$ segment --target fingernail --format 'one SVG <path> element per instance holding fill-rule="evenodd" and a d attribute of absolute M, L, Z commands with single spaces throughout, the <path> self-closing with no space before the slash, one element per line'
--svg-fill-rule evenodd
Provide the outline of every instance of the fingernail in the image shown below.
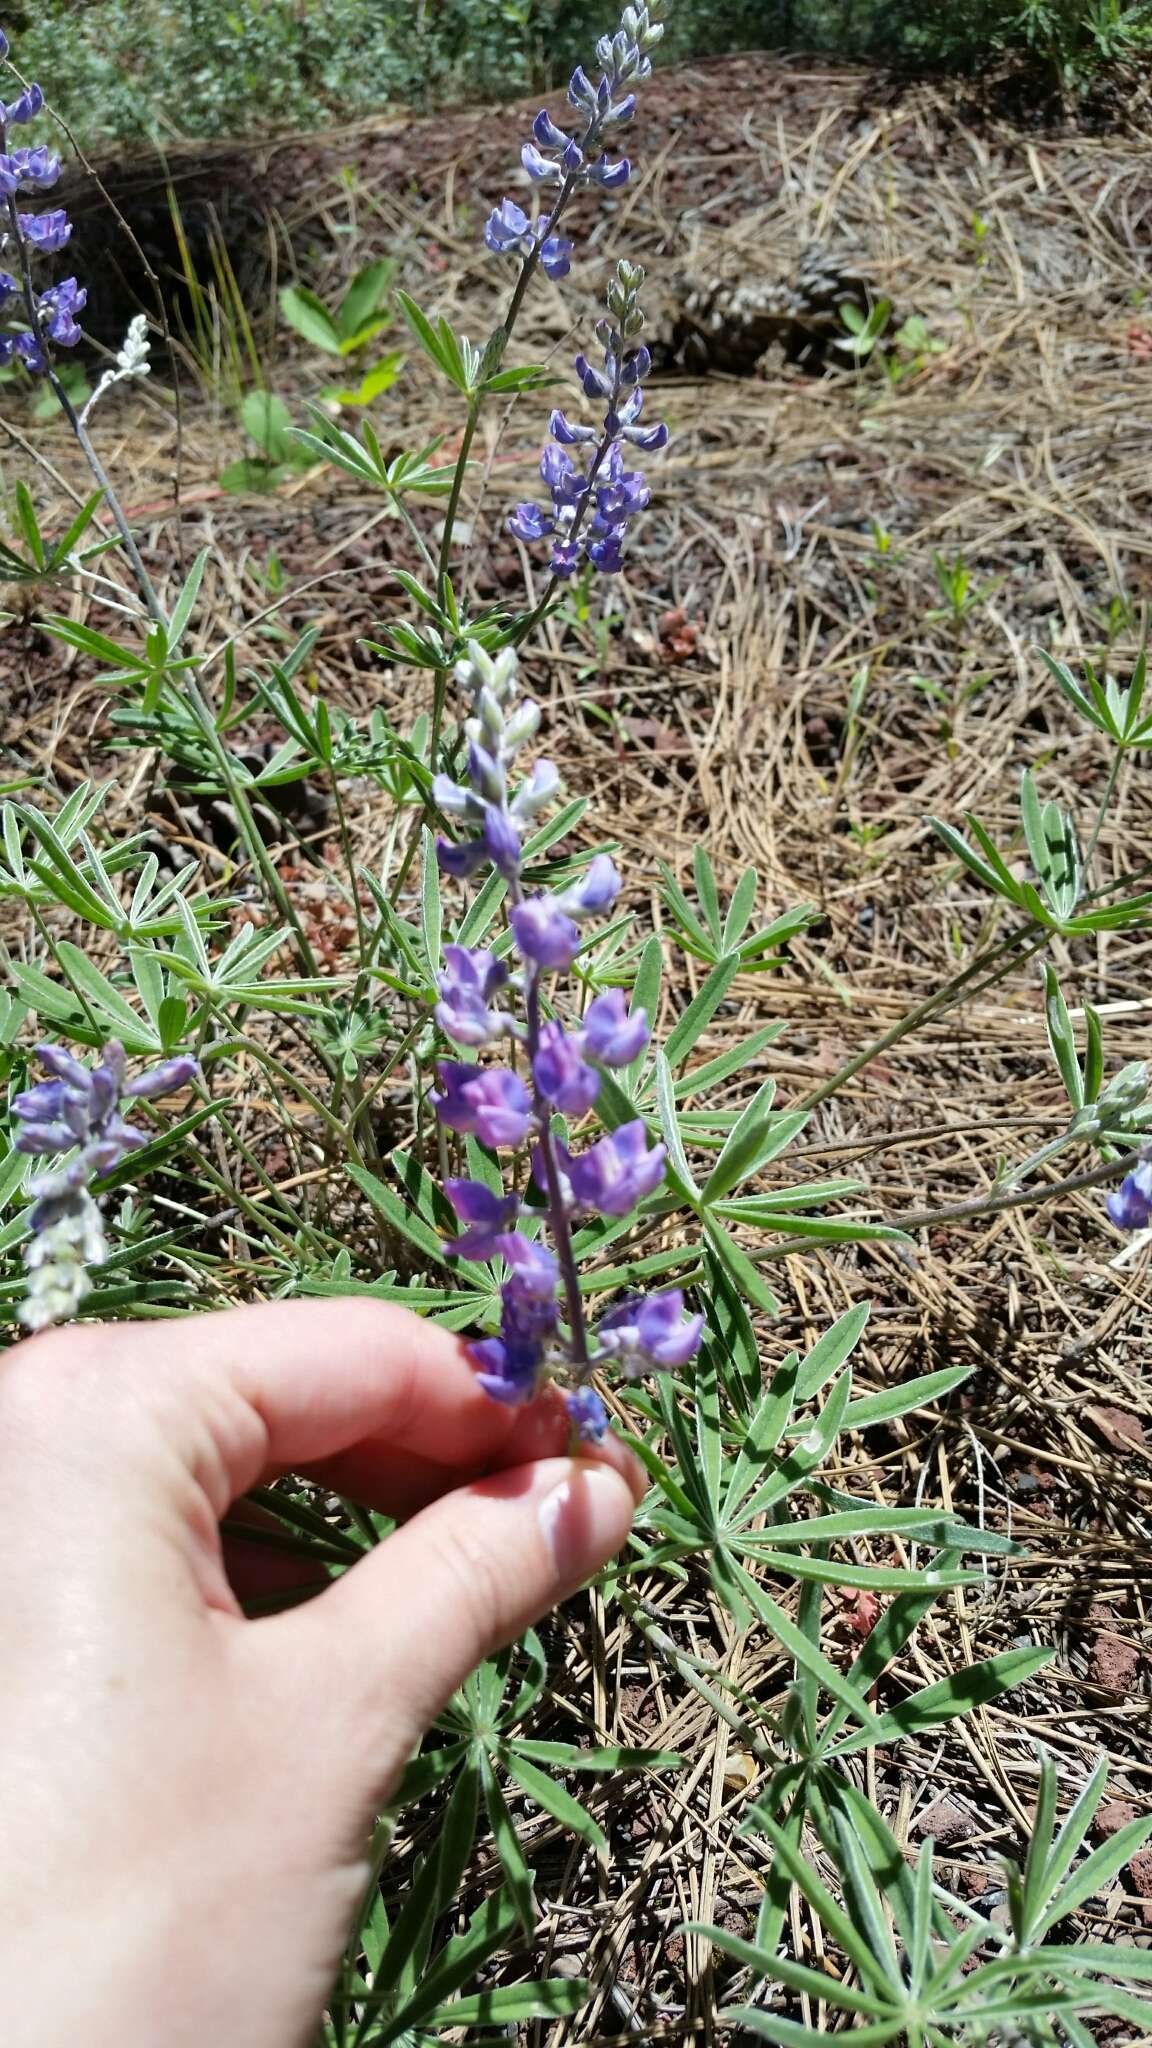
<path fill-rule="evenodd" d="M 631 1525 L 633 1505 L 627 1483 L 609 1468 L 588 1463 L 574 1468 L 543 1498 L 538 1507 L 539 1525 L 553 1559 L 559 1582 L 572 1587 L 580 1584 L 620 1549 Z"/>

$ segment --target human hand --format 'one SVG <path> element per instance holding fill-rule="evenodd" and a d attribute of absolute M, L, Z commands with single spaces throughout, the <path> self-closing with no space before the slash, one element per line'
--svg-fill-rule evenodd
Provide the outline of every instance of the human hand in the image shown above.
<path fill-rule="evenodd" d="M 503 1409 L 478 1390 L 458 1341 L 399 1308 L 347 1300 L 272 1305 L 149 1325 L 80 1327 L 20 1343 L 0 1364 L 0 1866 L 0 2040 L 20 2048 L 294 2048 L 311 2040 L 367 1877 L 366 1836 L 421 1734 L 469 1670 L 577 1587 L 623 1545 L 642 1486 L 636 1464 L 618 1443 L 570 1460 L 564 1413 L 547 1394 L 524 1410 Z M 236 1590 L 252 1591 L 255 1549 L 231 1558 L 217 1524 L 240 1494 L 291 1469 L 402 1519 L 396 1534 L 310 1603 L 255 1621 L 243 1618 Z"/>

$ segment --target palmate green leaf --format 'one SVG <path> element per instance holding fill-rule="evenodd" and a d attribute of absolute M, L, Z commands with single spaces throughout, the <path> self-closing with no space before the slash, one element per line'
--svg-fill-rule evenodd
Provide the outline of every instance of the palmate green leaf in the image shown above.
<path fill-rule="evenodd" d="M 574 1744 L 516 1736 L 514 1745 L 518 1754 L 540 1764 L 564 1770 L 586 1771 L 595 1773 L 642 1769 L 677 1771 L 685 1767 L 685 1758 L 674 1752 L 633 1748 L 615 1745 L 584 1749 Z"/>
<path fill-rule="evenodd" d="M 702 986 L 669 1034 L 664 1047 L 665 1055 L 670 1066 L 675 1068 L 691 1053 L 725 997 L 739 967 L 738 957 L 734 954 L 719 961 L 706 978 Z"/>
<path fill-rule="evenodd" d="M 680 1076 L 675 1083 L 675 1094 L 679 1100 L 717 1086 L 737 1072 L 747 1070 L 760 1053 L 779 1036 L 784 1027 L 781 1021 L 763 1027 L 738 1045 Z"/>
<path fill-rule="evenodd" d="M 945 822 L 930 815 L 926 821 L 942 840 L 951 853 L 963 863 L 985 885 L 1014 904 L 1020 905 L 1022 901 L 1021 889 L 997 855 L 994 863 L 983 858 L 972 849 L 962 835 Z"/>
<path fill-rule="evenodd" d="M 702 1192 L 702 1200 L 713 1205 L 720 1203 L 726 1195 L 761 1163 L 765 1144 L 780 1118 L 772 1119 L 771 1108 L 775 1093 L 775 1082 L 770 1078 L 763 1082 L 730 1131 Z M 799 1130 L 806 1118 L 794 1127 Z"/>
<path fill-rule="evenodd" d="M 864 1396 L 850 1404 L 845 1419 L 845 1428 L 858 1429 L 889 1421 L 942 1400 L 970 1376 L 972 1369 L 969 1365 L 940 1370 L 875 1394 Z"/>
<path fill-rule="evenodd" d="M 393 283 L 398 266 L 394 258 L 386 257 L 370 261 L 358 270 L 345 292 L 339 309 L 338 322 L 342 338 L 356 335 L 369 319 L 378 312 L 382 299 Z"/>
<path fill-rule="evenodd" d="M 606 1852 L 608 1844 L 602 1830 L 591 1814 L 560 1785 L 527 1756 L 519 1742 L 501 1746 L 498 1755 L 507 1773 L 537 1805 L 599 1851 Z"/>
<path fill-rule="evenodd" d="M 442 965 L 442 946 L 443 916 L 438 862 L 436 858 L 435 839 L 426 825 L 422 830 L 421 925 L 425 960 L 430 975 L 434 983 Z"/>
<path fill-rule="evenodd" d="M 660 1132 L 667 1150 L 670 1174 L 680 1185 L 680 1189 L 694 1208 L 699 1200 L 699 1192 L 691 1171 L 681 1136 L 674 1094 L 671 1070 L 665 1053 L 660 1049 L 656 1055 L 656 1099 Z"/>
<path fill-rule="evenodd" d="M 867 1991 L 844 1985 L 829 1973 L 771 1953 L 719 1928 L 690 1920 L 686 1930 L 701 1935 L 758 1977 L 771 1979 L 835 2005 L 845 2011 L 873 2015 L 884 2010 L 886 2001 Z M 813 2035 L 813 2040 L 826 2041 L 827 2035 Z"/>
<path fill-rule="evenodd" d="M 861 1303 L 841 1316 L 821 1337 L 806 1355 L 799 1369 L 797 1388 L 797 1401 L 808 1401 L 839 1370 L 859 1342 L 869 1318 L 871 1304 Z"/>
<path fill-rule="evenodd" d="M 894 1741 L 934 1728 L 987 1704 L 1015 1686 L 1026 1682 L 1051 1662 L 1055 1652 L 1049 1649 L 1022 1648 L 1010 1651 L 955 1672 L 948 1677 L 912 1695 L 882 1715 L 868 1737 L 856 1734 L 837 1744 L 828 1754 L 840 1760 L 872 1744 Z"/>
<path fill-rule="evenodd" d="M 793 1411 L 798 1360 L 793 1353 L 775 1372 L 748 1427 L 747 1433 L 735 1458 L 729 1464 L 727 1485 L 724 1498 L 724 1519 L 727 1526 L 736 1526 L 745 1493 L 753 1482 L 758 1481 L 768 1460 L 775 1451 Z"/>
<path fill-rule="evenodd" d="M 549 1979 L 495 1988 L 442 2005 L 423 2016 L 421 2023 L 424 2027 L 506 2028 L 514 2022 L 567 2017 L 580 2011 L 591 1996 L 591 1986 L 585 1979 Z"/>
<path fill-rule="evenodd" d="M 419 1986 L 390 2017 L 358 2032 L 357 2041 L 385 2042 L 410 2029 L 454 1993 L 507 1939 L 516 1923 L 516 1911 L 511 1897 L 503 1890 L 487 1900 L 469 1922 L 465 1931 L 449 1940 L 433 1959 Z M 375 1985 L 369 1990 L 357 1990 L 355 1998 L 371 2015 L 371 2009 L 386 2002 L 391 1993 L 381 1998 Z"/>
<path fill-rule="evenodd" d="M 1069 1014 L 1056 971 L 1051 962 L 1045 961 L 1043 967 L 1045 990 L 1045 1018 L 1049 1045 L 1073 1109 L 1083 1108 L 1086 1095 Z"/>
<path fill-rule="evenodd" d="M 481 1752 L 480 1763 L 486 1805 L 494 1844 L 506 1877 L 508 1892 L 518 1918 L 526 1933 L 532 1934 L 537 1918 L 534 1894 L 534 1877 L 525 1860 L 508 1807 L 499 1786 L 486 1749 Z"/>
<path fill-rule="evenodd" d="M 761 1396 L 762 1374 L 758 1340 L 742 1296 L 724 1267 L 710 1248 L 704 1255 L 706 1289 L 700 1305 L 705 1309 L 706 1342 L 716 1348 L 718 1373 L 730 1406 L 737 1417 L 746 1418 L 755 1410 Z"/>
<path fill-rule="evenodd" d="M 792 1658 L 798 1669 L 851 1711 L 866 1732 L 858 1738 L 858 1746 L 868 1746 L 869 1742 L 881 1740 L 881 1719 L 872 1709 L 864 1697 L 809 1639 L 805 1633 L 742 1567 L 733 1563 L 734 1576 L 744 1598 Z"/>
<path fill-rule="evenodd" d="M 745 935 L 754 910 L 759 883 L 758 872 L 754 866 L 749 866 L 743 872 L 732 895 L 722 928 L 720 939 L 721 948 L 726 953 L 736 951 Z"/>
<path fill-rule="evenodd" d="M 693 873 L 697 894 L 712 941 L 719 950 L 721 927 L 719 898 L 713 868 L 703 844 L 698 841 L 693 850 Z"/>
<path fill-rule="evenodd" d="M 348 1174 L 388 1224 L 439 1265 L 447 1264 L 444 1241 L 409 1205 L 368 1170 L 350 1161 L 347 1166 Z"/>
<path fill-rule="evenodd" d="M 772 1208 L 770 1196 L 761 1203 L 753 1200 L 716 1204 L 713 1214 L 760 1229 L 777 1231 L 787 1238 L 834 1243 L 854 1243 L 908 1241 L 907 1234 L 895 1226 L 842 1217 L 807 1216 L 793 1211 L 781 1212 Z"/>
<path fill-rule="evenodd" d="M 824 1462 L 843 1428 L 851 1390 L 851 1371 L 848 1367 L 834 1385 L 822 1409 L 774 1470 L 755 1489 L 744 1503 L 742 1519 L 750 1519 L 773 1508 Z"/>
<path fill-rule="evenodd" d="M 417 1870 L 378 1963 L 371 1993 L 374 2003 L 382 2003 L 417 1986 L 424 1971 L 438 1918 L 452 1902 L 475 1840 L 480 1799 L 480 1775 L 474 1765 L 464 1765 L 445 1809 L 440 1837 Z"/>
<path fill-rule="evenodd" d="M 718 1218 L 713 1214 L 706 1214 L 703 1220 L 709 1246 L 745 1299 L 772 1316 L 779 1312 L 778 1300 L 749 1257 L 724 1229 Z"/>
<path fill-rule="evenodd" d="M 1089 1855 L 1031 1924 L 1028 1939 L 1039 1944 L 1059 1922 L 1105 1888 L 1144 1845 L 1152 1833 L 1152 1816 L 1144 1816 L 1129 1823 Z M 1152 1975 L 1152 1959 L 1146 1960 Z M 1110 1968 L 1111 1964 L 1105 1961 L 1103 1968 Z"/>
<path fill-rule="evenodd" d="M 778 2016 L 759 2007 L 735 2007 L 723 2009 L 718 2016 L 722 2025 L 746 2029 L 785 2048 L 826 2048 L 828 2035 L 826 2031 Z M 850 2028 L 854 2048 L 879 2048 L 879 2044 L 898 2040 L 905 2032 L 908 2024 L 906 2015 L 902 2010 L 896 2017 Z M 824 1976 L 824 1997 L 838 1999 L 840 1990 L 836 1979 Z M 801 1966 L 789 1963 L 788 1972 L 795 1973 Z"/>

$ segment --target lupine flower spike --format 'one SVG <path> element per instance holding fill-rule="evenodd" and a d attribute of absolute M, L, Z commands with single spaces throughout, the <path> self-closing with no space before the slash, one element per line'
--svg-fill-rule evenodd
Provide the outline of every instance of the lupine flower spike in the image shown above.
<path fill-rule="evenodd" d="M 510 1406 L 530 1400 L 545 1376 L 564 1381 L 569 1419 L 579 1440 L 597 1440 L 608 1426 L 604 1404 L 589 1382 L 596 1367 L 617 1364 L 627 1377 L 684 1365 L 699 1346 L 703 1318 L 686 1315 L 680 1292 L 628 1296 L 590 1329 L 585 1316 L 572 1244 L 571 1219 L 580 1214 L 625 1217 L 659 1187 L 665 1171 L 665 1147 L 651 1143 L 642 1119 L 626 1124 L 578 1151 L 560 1142 L 550 1127 L 555 1112 L 578 1122 L 597 1101 L 603 1069 L 629 1065 L 648 1043 L 648 1019 L 615 988 L 596 996 L 578 1019 L 544 1015 L 547 978 L 570 967 L 581 949 L 585 922 L 612 909 L 620 880 L 610 856 L 597 855 L 577 882 L 562 891 L 527 891 L 523 875 L 522 831 L 558 792 L 559 778 L 550 763 L 538 761 L 517 779 L 517 757 L 539 728 L 539 708 L 520 694 L 515 651 L 507 648 L 494 658 L 473 642 L 455 673 L 472 706 L 463 730 L 468 744 L 467 782 L 437 778 L 435 801 L 471 835 L 437 845 L 439 863 L 447 874 L 474 877 L 483 866 L 495 867 L 508 884 L 510 929 L 520 968 L 512 972 L 489 951 L 446 947 L 436 1017 L 447 1038 L 474 1055 L 505 1041 L 520 1053 L 520 1066 L 443 1060 L 433 1101 L 440 1122 L 497 1150 L 531 1148 L 532 1173 L 544 1212 L 471 1179 L 449 1179 L 445 1190 L 463 1229 L 449 1249 L 464 1260 L 503 1262 L 500 1334 L 470 1345 L 480 1384 L 491 1397 Z M 551 1244 L 529 1233 L 543 1221 Z"/>
<path fill-rule="evenodd" d="M 15 1147 L 20 1153 L 63 1158 L 63 1165 L 35 1174 L 29 1182 L 31 1236 L 26 1248 L 27 1292 L 18 1312 L 21 1323 L 32 1333 L 73 1316 L 90 1290 L 89 1267 L 103 1263 L 109 1251 L 91 1183 L 148 1142 L 149 1134 L 124 1119 L 123 1104 L 131 1099 L 152 1099 L 186 1087 L 198 1069 L 195 1060 L 184 1055 L 169 1059 L 131 1079 L 126 1079 L 124 1048 L 114 1041 L 105 1047 L 100 1064 L 89 1070 L 62 1046 L 42 1045 L 36 1050 L 50 1077 L 13 1098 L 12 1110 L 18 1126 Z"/>
<path fill-rule="evenodd" d="M 0 104 L 0 363 L 19 361 L 30 371 L 40 373 L 50 368 L 52 346 L 71 348 L 82 338 L 78 318 L 88 295 L 73 276 L 38 292 L 32 270 L 37 257 L 58 252 L 67 245 L 73 230 L 64 209 L 52 208 L 36 213 L 21 210 L 18 203 L 21 194 L 39 195 L 55 187 L 61 172 L 60 159 L 43 144 L 13 146 L 9 130 L 24 126 L 42 112 L 45 97 L 39 85 L 31 84 L 12 102 Z M 8 54 L 8 42 L 0 31 L 0 60 Z"/>
<path fill-rule="evenodd" d="M 643 471 L 626 468 L 626 448 L 656 451 L 666 444 L 669 432 L 664 422 L 641 423 L 644 398 L 642 383 L 652 365 L 648 349 L 639 340 L 644 318 L 638 303 L 643 268 L 621 261 L 607 292 L 608 317 L 596 325 L 603 351 L 603 369 L 593 365 L 581 354 L 574 361 L 585 394 L 604 408 L 600 427 L 572 420 L 561 410 L 552 411 L 549 430 L 552 437 L 542 456 L 539 469 L 552 497 L 550 511 L 530 502 L 520 503 L 508 523 L 512 535 L 527 544 L 549 539 L 551 573 L 562 580 L 571 576 L 585 559 L 602 573 L 613 574 L 623 567 L 623 547 L 630 520 L 650 503 L 650 494 Z"/>
<path fill-rule="evenodd" d="M 567 98 L 578 119 L 574 136 L 541 109 L 521 150 L 521 164 L 534 183 L 557 186 L 556 198 L 542 219 L 534 222 L 515 201 L 506 197 L 487 219 L 484 239 L 493 253 L 516 256 L 529 272 L 538 262 L 548 276 L 558 279 L 568 274 L 573 244 L 556 231 L 573 195 L 582 188 L 618 189 L 628 181 L 632 170 L 627 156 L 610 159 L 605 146 L 615 146 L 615 131 L 631 118 L 636 102 L 635 86 L 651 76 L 651 53 L 664 34 L 649 5 L 625 6 L 616 34 L 599 39 L 595 53 L 602 72 L 595 84 L 579 66 L 570 79 Z"/>

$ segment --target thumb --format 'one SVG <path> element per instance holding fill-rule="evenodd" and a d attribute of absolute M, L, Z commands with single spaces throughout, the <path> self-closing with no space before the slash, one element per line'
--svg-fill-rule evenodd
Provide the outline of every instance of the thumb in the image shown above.
<path fill-rule="evenodd" d="M 307 1690 L 300 1716 L 314 1746 L 318 1723 L 329 1723 L 338 1757 L 362 1774 L 366 1811 L 379 1803 L 419 1737 L 474 1667 L 575 1590 L 623 1546 L 631 1525 L 636 1500 L 628 1481 L 609 1464 L 590 1459 L 556 1458 L 516 1467 L 454 1491 L 426 1507 L 314 1602 L 257 1626 L 263 1648 L 274 1653 L 281 1699 L 286 1673 Z"/>

